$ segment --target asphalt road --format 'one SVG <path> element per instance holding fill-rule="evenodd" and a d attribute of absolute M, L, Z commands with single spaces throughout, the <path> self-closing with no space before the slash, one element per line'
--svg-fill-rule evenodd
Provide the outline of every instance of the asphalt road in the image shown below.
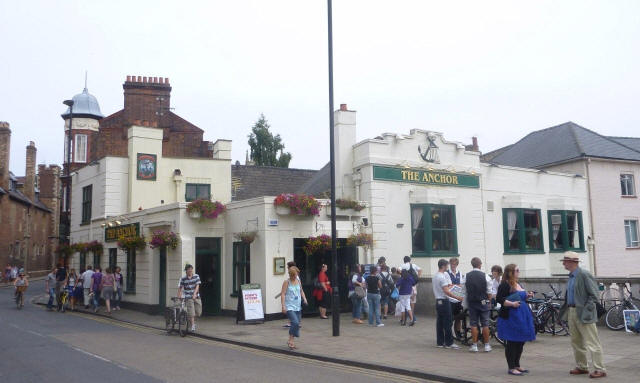
<path fill-rule="evenodd" d="M 44 282 L 32 282 L 27 294 L 25 307 L 18 311 L 13 300 L 13 288 L 0 288 L 0 382 L 36 382 L 40 383 L 53 382 L 75 383 L 124 382 L 260 382 L 307 381 L 363 383 L 384 382 L 424 382 L 419 379 L 273 353 L 192 337 L 167 336 L 165 332 L 84 314 L 49 312 L 42 307 L 29 303 L 30 298 L 44 293 Z M 363 350 L 365 359 L 367 350 Z"/>

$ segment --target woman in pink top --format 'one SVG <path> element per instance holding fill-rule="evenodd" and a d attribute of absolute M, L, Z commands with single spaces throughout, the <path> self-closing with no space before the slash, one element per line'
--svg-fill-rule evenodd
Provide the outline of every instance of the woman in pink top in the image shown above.
<path fill-rule="evenodd" d="M 100 289 L 102 293 L 102 298 L 104 299 L 108 314 L 112 314 L 111 313 L 110 301 L 113 297 L 115 282 L 115 278 L 113 272 L 111 268 L 107 268 L 105 272 L 106 272 L 101 281 L 101 285 Z"/>

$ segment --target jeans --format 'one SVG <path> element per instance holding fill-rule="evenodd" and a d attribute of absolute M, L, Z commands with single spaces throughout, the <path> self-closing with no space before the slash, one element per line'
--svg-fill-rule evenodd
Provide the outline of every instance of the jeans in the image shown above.
<path fill-rule="evenodd" d="M 101 290 L 94 290 L 93 293 L 94 293 L 92 302 L 95 309 L 99 308 L 99 303 Z"/>
<path fill-rule="evenodd" d="M 362 298 L 359 299 L 355 293 L 354 292 L 351 296 L 352 303 L 353 307 L 352 312 L 352 317 L 355 319 L 360 319 L 361 317 L 361 313 L 362 307 L 361 309 L 362 303 Z"/>
<path fill-rule="evenodd" d="M 50 289 L 49 287 L 49 299 L 47 305 L 47 309 L 52 309 L 54 301 L 55 295 L 55 288 L 51 287 Z"/>
<path fill-rule="evenodd" d="M 114 301 L 115 307 L 121 308 L 120 307 L 120 305 L 122 297 L 123 292 L 122 288 L 118 288 L 114 293 L 114 297 L 113 295 Z"/>
<path fill-rule="evenodd" d="M 452 314 L 450 301 L 447 299 L 437 299 L 436 301 L 437 321 L 436 325 L 437 335 L 437 346 L 449 346 L 453 344 L 452 323 Z"/>
<path fill-rule="evenodd" d="M 380 294 L 367 293 L 367 299 L 369 307 L 368 323 L 373 326 L 374 314 L 375 318 L 376 325 L 381 324 L 380 315 L 380 302 L 381 298 Z"/>
<path fill-rule="evenodd" d="M 288 310 L 286 314 L 290 322 L 289 335 L 293 336 L 294 337 L 299 337 L 300 335 L 300 331 L 301 311 L 296 311 Z"/>

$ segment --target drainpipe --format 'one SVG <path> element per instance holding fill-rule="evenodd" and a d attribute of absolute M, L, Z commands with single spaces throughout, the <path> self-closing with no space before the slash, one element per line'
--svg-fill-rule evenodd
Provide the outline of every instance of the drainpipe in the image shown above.
<path fill-rule="evenodd" d="M 590 219 L 590 227 L 592 243 L 591 247 L 590 258 L 590 262 L 592 263 L 593 271 L 594 275 L 597 276 L 596 256 L 595 241 L 595 231 L 593 213 L 592 202 L 590 178 L 589 166 L 591 162 L 591 158 L 587 158 L 586 163 L 586 171 L 588 191 L 588 199 Z"/>

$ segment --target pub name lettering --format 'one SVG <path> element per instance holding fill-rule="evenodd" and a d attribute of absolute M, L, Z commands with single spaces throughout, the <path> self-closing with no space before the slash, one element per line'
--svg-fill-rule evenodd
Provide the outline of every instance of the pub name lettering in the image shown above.
<path fill-rule="evenodd" d="M 422 182 L 442 183 L 444 184 L 459 185 L 458 176 L 454 175 L 448 175 L 444 174 L 423 172 L 408 170 L 401 171 L 402 176 L 402 180 Z"/>

